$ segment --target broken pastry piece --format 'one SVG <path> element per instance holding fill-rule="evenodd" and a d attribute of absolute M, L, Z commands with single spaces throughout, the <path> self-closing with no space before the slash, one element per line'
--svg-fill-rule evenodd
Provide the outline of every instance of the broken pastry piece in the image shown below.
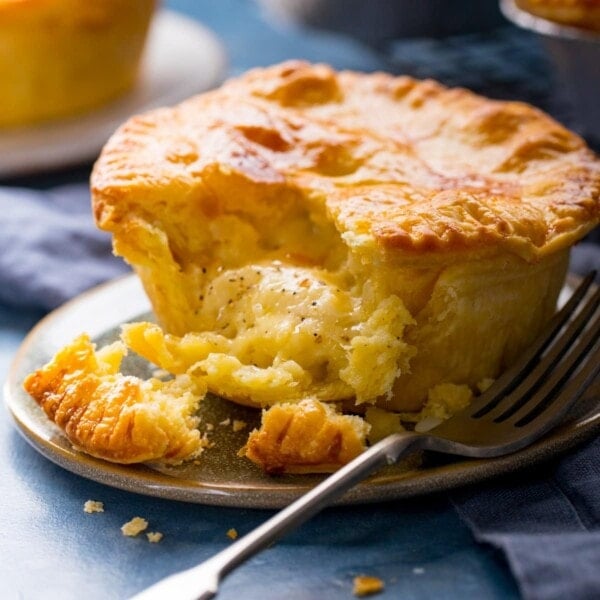
<path fill-rule="evenodd" d="M 127 346 L 121 342 L 116 342 L 97 351 L 87 335 L 82 335 L 60 350 L 50 362 L 26 378 L 24 388 L 63 431 L 74 446 L 96 457 L 119 463 L 158 461 L 176 463 L 197 457 L 208 444 L 198 430 L 199 419 L 194 415 L 206 390 L 206 377 L 195 375 L 193 361 L 187 373 L 183 373 L 188 362 L 177 362 L 191 349 L 185 341 L 172 339 L 171 352 L 166 352 L 164 344 L 165 338 L 160 328 L 148 323 L 138 323 L 124 327 L 123 339 L 149 352 L 153 349 L 152 357 L 161 368 L 179 372 L 172 380 L 164 381 L 154 378 L 147 380 L 121 374 L 119 370 Z M 333 404 L 326 404 L 314 399 L 305 399 L 297 403 L 276 404 L 264 412 L 260 429 L 251 432 L 246 445 L 240 453 L 270 473 L 332 472 L 359 454 L 366 448 L 366 436 L 370 427 L 361 417 L 341 414 Z M 141 338 L 152 345 L 145 349 L 138 338 L 143 331 L 149 335 Z M 234 421 L 234 429 L 243 427 L 245 423 Z"/>
<path fill-rule="evenodd" d="M 370 427 L 361 417 L 341 414 L 332 404 L 326 404 L 309 398 L 297 403 L 276 404 L 264 412 L 260 429 L 252 431 L 245 447 L 241 453 L 271 474 L 288 473 L 300 473 L 331 472 L 358 456 L 366 447 L 366 436 Z"/>
<path fill-rule="evenodd" d="M 126 349 L 122 343 L 117 342 L 97 352 L 87 335 L 82 335 L 58 352 L 50 362 L 27 377 L 24 384 L 26 390 L 44 410 L 48 417 L 60 427 L 74 446 L 93 456 L 117 463 L 133 463 L 158 460 L 175 463 L 198 456 L 206 444 L 197 428 L 198 422 L 195 412 L 205 391 L 200 382 L 183 375 L 166 382 L 154 378 L 146 380 L 120 374 L 119 368 Z"/>

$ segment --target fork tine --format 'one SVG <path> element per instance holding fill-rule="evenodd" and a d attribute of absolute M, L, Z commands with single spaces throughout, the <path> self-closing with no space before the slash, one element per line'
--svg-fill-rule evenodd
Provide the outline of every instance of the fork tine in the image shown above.
<path fill-rule="evenodd" d="M 580 365 L 584 363 L 580 373 L 584 373 L 584 381 L 587 373 L 596 373 L 600 368 L 600 346 L 594 350 L 594 345 L 599 346 L 600 330 L 600 316 L 593 323 L 591 327 L 585 331 L 575 346 L 552 373 L 549 378 L 545 379 L 539 389 L 531 394 L 521 408 L 515 411 L 508 411 L 496 418 L 495 422 L 505 421 L 519 427 L 526 425 L 534 420 L 546 410 L 552 410 L 552 405 L 558 397 L 562 388 L 568 385 L 569 379 Z M 578 375 L 573 379 L 577 380 Z M 569 397 L 567 401 L 572 401 Z"/>
<path fill-rule="evenodd" d="M 538 389 L 542 387 L 549 378 L 554 380 L 554 374 L 568 368 L 570 363 L 564 359 L 566 353 L 589 322 L 600 303 L 600 288 L 583 306 L 580 311 L 553 343 L 548 351 L 531 371 L 527 374 L 513 391 L 496 404 L 494 408 L 485 415 L 486 419 L 500 422 L 509 418 L 523 407 L 535 394 Z M 587 336 L 588 344 L 594 331 L 588 331 Z M 591 327 L 597 327 L 598 323 Z"/>
<path fill-rule="evenodd" d="M 539 362 L 543 353 L 556 337 L 558 333 L 571 316 L 578 308 L 594 280 L 595 272 L 591 272 L 581 283 L 561 310 L 555 314 L 543 331 L 517 362 L 500 376 L 488 391 L 484 392 L 471 406 L 469 412 L 473 418 L 480 418 L 488 414 L 501 404 L 505 406 L 514 404 L 514 397 L 509 401 L 505 400 L 532 372 Z M 569 344 L 585 325 L 589 317 L 600 303 L 600 287 L 587 302 L 569 328 Z M 561 358 L 558 351 L 554 359 Z M 562 342 L 568 341 L 566 337 L 561 337 Z"/>
<path fill-rule="evenodd" d="M 600 345 L 598 345 L 585 364 L 578 373 L 567 381 L 563 388 L 555 391 L 555 396 L 546 402 L 540 403 L 527 414 L 515 422 L 515 427 L 522 428 L 524 434 L 532 429 L 544 431 L 552 425 L 562 419 L 569 409 L 583 394 L 600 372 Z"/>

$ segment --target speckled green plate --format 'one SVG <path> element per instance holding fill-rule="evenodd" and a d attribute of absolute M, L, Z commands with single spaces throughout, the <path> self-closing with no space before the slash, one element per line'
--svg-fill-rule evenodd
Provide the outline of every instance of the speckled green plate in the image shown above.
<path fill-rule="evenodd" d="M 84 331 L 101 343 L 116 339 L 121 323 L 151 317 L 149 303 L 136 277 L 129 276 L 101 286 L 79 297 L 47 316 L 27 336 L 15 358 L 5 388 L 5 399 L 20 431 L 32 446 L 51 461 L 79 475 L 107 485 L 134 492 L 183 501 L 234 507 L 278 508 L 286 505 L 321 480 L 321 475 L 269 477 L 246 459 L 236 456 L 249 431 L 233 432 L 231 425 L 218 425 L 227 418 L 245 420 L 251 428 L 259 421 L 258 411 L 238 406 L 215 397 L 209 397 L 201 405 L 207 421 L 216 424 L 212 436 L 215 446 L 204 452 L 199 463 L 165 468 L 142 465 L 119 465 L 93 458 L 74 449 L 58 429 L 23 389 L 21 384 L 26 375 L 43 364 L 62 346 Z M 435 492 L 480 481 L 525 467 L 561 454 L 600 432 L 600 388 L 598 384 L 576 408 L 569 420 L 536 444 L 506 457 L 483 460 L 459 460 L 426 455 L 420 468 L 411 470 L 406 464 L 389 467 L 354 488 L 339 501 L 341 505 L 391 500 Z M 124 367 L 129 373 L 148 377 L 154 368 L 140 358 L 126 358 Z"/>

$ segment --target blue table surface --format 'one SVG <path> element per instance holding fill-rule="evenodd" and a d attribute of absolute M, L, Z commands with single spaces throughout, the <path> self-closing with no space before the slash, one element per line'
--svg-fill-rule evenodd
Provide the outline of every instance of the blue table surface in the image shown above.
<path fill-rule="evenodd" d="M 83 479 L 52 464 L 29 446 L 16 431 L 6 410 L 0 418 L 1 503 L 0 518 L 0 598 L 5 599 L 43 598 L 49 600 L 126 598 L 166 575 L 201 562 L 231 543 L 225 532 L 234 527 L 242 535 L 269 517 L 270 511 L 228 509 L 166 501 L 120 491 Z M 353 577 L 362 573 L 383 578 L 387 587 L 377 598 L 472 598 L 487 599 L 519 597 L 516 586 L 502 559 L 487 547 L 478 545 L 443 494 L 413 500 L 356 507 L 329 509 L 233 573 L 222 585 L 220 599 L 351 599 Z M 342 36 L 275 27 L 266 20 L 254 3 L 238 0 L 169 0 L 166 6 L 199 18 L 221 36 L 228 53 L 231 75 L 251 67 L 296 57 L 329 62 L 335 66 L 370 70 L 382 67 L 382 58 L 373 50 Z M 13 356 L 25 334 L 41 315 L 0 306 L 0 377 L 5 378 Z M 119 527 L 136 515 L 149 519 L 150 529 L 164 533 L 162 542 L 151 545 L 145 537 L 125 538 Z M 87 499 L 104 501 L 105 513 L 85 514 L 82 506 Z M 89 166 L 59 175 L 64 181 L 86 178 Z M 58 179 L 30 179 L 33 187 Z"/>

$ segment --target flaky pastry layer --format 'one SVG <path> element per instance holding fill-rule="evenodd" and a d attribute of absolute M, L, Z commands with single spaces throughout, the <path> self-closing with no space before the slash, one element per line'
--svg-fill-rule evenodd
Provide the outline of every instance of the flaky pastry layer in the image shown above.
<path fill-rule="evenodd" d="M 350 461 L 366 449 L 366 437 L 370 426 L 360 417 L 341 414 L 332 406 L 309 398 L 297 403 L 286 403 L 278 404 L 263 412 L 261 428 L 252 431 L 245 446 L 240 453 L 262 467 L 267 473 L 274 474 L 282 473 L 327 472 L 333 471 Z"/>
<path fill-rule="evenodd" d="M 24 388 L 42 408 L 49 418 L 59 426 L 73 445 L 91 455 L 116 463 L 133 463 L 159 460 L 169 463 L 175 463 L 198 456 L 207 444 L 197 428 L 199 421 L 195 413 L 206 390 L 199 381 L 184 376 L 165 382 L 156 379 L 142 380 L 136 377 L 120 374 L 119 369 L 126 348 L 120 341 L 97 351 L 87 335 L 83 334 L 63 348 L 45 365 L 28 376 L 24 382 Z"/>
<path fill-rule="evenodd" d="M 251 219 L 263 219 L 284 209 L 294 198 L 309 209 L 317 208 L 332 222 L 345 243 L 363 253 L 376 252 L 387 260 L 448 263 L 460 257 L 509 252 L 531 262 L 570 245 L 599 223 L 600 164 L 581 139 L 538 110 L 523 103 L 488 100 L 463 89 L 448 89 L 437 83 L 381 74 L 338 73 L 323 65 L 294 62 L 252 71 L 214 91 L 173 107 L 132 118 L 111 138 L 96 166 L 92 180 L 94 209 L 99 226 L 120 235 L 136 216 L 152 215 L 164 219 L 183 204 L 194 205 L 194 218 L 208 222 L 217 214 L 239 214 Z"/>

